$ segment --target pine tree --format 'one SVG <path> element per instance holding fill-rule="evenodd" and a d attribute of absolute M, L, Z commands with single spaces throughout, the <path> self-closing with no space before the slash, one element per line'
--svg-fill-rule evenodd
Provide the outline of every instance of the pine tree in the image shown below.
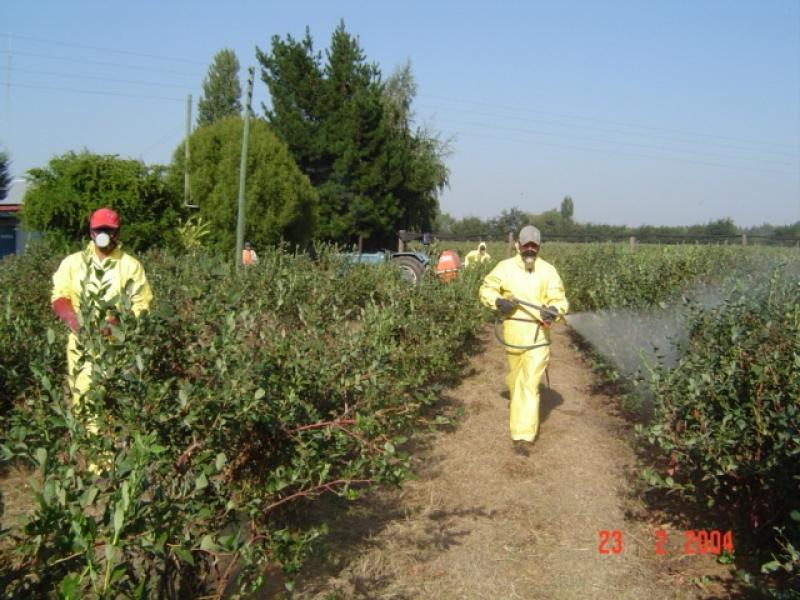
<path fill-rule="evenodd" d="M 323 238 L 349 244 L 361 236 L 373 245 L 391 243 L 397 229 L 430 228 L 438 210 L 437 191 L 446 183 L 447 171 L 441 160 L 443 147 L 435 137 L 410 130 L 411 108 L 415 87 L 409 68 L 384 85 L 378 66 L 368 62 L 357 38 L 350 35 L 341 22 L 334 32 L 324 60 L 314 48 L 308 28 L 302 40 L 273 38 L 270 54 L 257 50 L 257 56 L 262 68 L 262 78 L 271 93 L 271 108 L 265 110 L 270 125 L 287 145 L 301 170 L 306 174 L 319 193 L 319 235 Z"/>
<path fill-rule="evenodd" d="M 216 54 L 203 83 L 203 96 L 199 99 L 197 124 L 202 127 L 213 123 L 223 118 L 233 115 L 240 115 L 242 108 L 241 100 L 242 91 L 238 75 L 240 64 L 234 52 L 229 49 L 223 49 Z"/>

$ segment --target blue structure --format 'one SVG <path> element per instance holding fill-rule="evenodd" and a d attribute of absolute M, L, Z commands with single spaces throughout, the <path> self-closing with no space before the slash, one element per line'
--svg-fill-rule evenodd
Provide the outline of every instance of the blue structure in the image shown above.
<path fill-rule="evenodd" d="M 25 179 L 13 179 L 7 197 L 0 202 L 0 257 L 11 254 L 22 254 L 29 235 L 21 229 L 19 214 L 21 209 L 24 196 L 27 189 L 28 183 Z"/>

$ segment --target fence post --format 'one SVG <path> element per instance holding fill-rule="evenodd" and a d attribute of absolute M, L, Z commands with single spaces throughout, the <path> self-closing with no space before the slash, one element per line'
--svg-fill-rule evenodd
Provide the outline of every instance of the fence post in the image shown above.
<path fill-rule="evenodd" d="M 634 236 L 630 236 L 629 240 L 629 244 L 631 252 L 635 252 L 637 243 L 636 237 Z"/>
<path fill-rule="evenodd" d="M 742 246 L 747 246 L 747 235 L 746 233 L 742 233 L 741 240 Z"/>
<path fill-rule="evenodd" d="M 514 255 L 514 236 L 513 232 L 509 232 L 508 235 L 508 245 L 507 254 L 509 257 Z"/>
<path fill-rule="evenodd" d="M 403 237 L 405 233 L 405 230 L 400 230 L 398 233 L 398 252 L 404 252 L 404 242 Z"/>

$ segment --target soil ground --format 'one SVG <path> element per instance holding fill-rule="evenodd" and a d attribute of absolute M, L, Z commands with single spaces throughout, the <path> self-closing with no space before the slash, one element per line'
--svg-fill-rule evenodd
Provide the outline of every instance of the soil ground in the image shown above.
<path fill-rule="evenodd" d="M 508 395 L 503 383 L 507 365 L 502 347 L 494 341 L 488 328 L 481 338 L 482 350 L 471 359 L 466 378 L 444 398 L 449 405 L 463 408 L 463 417 L 452 431 L 433 434 L 415 454 L 417 477 L 396 490 L 385 491 L 359 502 L 347 515 L 333 522 L 324 549 L 296 579 L 294 598 L 313 599 L 576 599 L 610 597 L 624 599 L 695 599 L 748 597 L 737 584 L 730 566 L 719 564 L 712 555 L 685 555 L 683 531 L 694 527 L 644 504 L 635 490 L 638 472 L 632 441 L 632 425 L 617 413 L 618 399 L 606 394 L 567 327 L 554 329 L 550 368 L 550 388 L 542 387 L 540 435 L 526 457 L 514 453 L 508 432 Z M 616 539 L 610 536 L 601 553 L 601 531 L 622 533 L 622 552 L 615 554 Z M 667 531 L 666 555 L 656 554 L 657 529 Z"/>

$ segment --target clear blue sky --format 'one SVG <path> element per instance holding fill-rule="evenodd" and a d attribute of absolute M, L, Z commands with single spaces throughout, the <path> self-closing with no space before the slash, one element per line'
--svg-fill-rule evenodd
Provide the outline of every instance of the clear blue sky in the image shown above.
<path fill-rule="evenodd" d="M 331 33 L 341 19 L 386 77 L 408 60 L 418 83 L 416 121 L 450 140 L 450 186 L 441 197 L 441 209 L 455 216 L 490 217 L 515 206 L 531 213 L 558 207 L 565 194 L 575 199 L 575 218 L 581 222 L 670 225 L 699 223 L 730 216 L 738 225 L 785 224 L 800 220 L 800 0 L 572 1 L 307 1 L 110 1 L 3 0 L 0 4 L 0 146 L 10 154 L 15 175 L 46 164 L 53 155 L 81 149 L 143 159 L 147 163 L 167 163 L 183 136 L 186 94 L 198 98 L 205 73 L 215 53 L 226 46 L 235 50 L 243 68 L 255 64 L 255 46 L 268 50 L 272 35 L 301 37 L 307 25 L 318 49 L 327 48 Z M 267 88 L 257 77 L 255 103 L 267 101 Z"/>

